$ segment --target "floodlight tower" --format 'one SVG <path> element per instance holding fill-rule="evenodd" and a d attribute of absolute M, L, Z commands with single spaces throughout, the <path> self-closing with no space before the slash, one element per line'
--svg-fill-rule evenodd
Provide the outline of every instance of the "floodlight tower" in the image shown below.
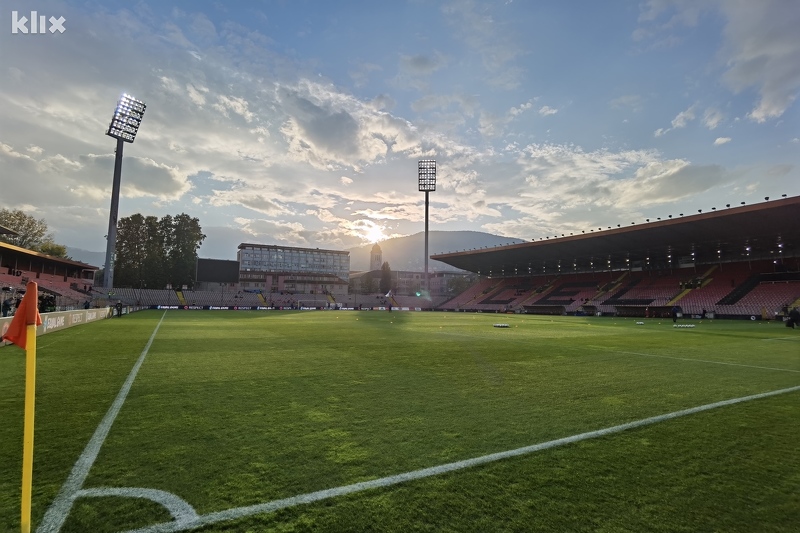
<path fill-rule="evenodd" d="M 428 247 L 428 239 L 429 233 L 428 229 L 429 221 L 429 192 L 436 190 L 436 160 L 418 160 L 418 184 L 420 192 L 425 192 L 425 242 L 424 263 L 425 267 L 424 282 L 424 288 L 429 294 L 430 290 L 428 268 L 428 259 L 429 254 Z"/>
<path fill-rule="evenodd" d="M 120 98 L 106 134 L 117 140 L 113 181 L 107 240 L 107 245 L 104 269 L 104 288 L 110 289 L 113 285 L 113 273 L 117 231 L 117 224 L 123 150 L 124 142 L 133 143 L 147 105 L 127 94 L 123 94 Z"/>

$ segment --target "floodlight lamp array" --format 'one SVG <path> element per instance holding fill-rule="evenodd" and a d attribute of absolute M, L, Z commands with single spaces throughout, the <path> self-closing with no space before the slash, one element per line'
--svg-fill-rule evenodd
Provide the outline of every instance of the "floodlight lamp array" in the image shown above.
<path fill-rule="evenodd" d="M 107 135 L 130 143 L 134 142 L 137 133 L 147 106 L 141 101 L 140 101 L 127 94 L 123 94 L 119 100 L 107 132 Z"/>
<path fill-rule="evenodd" d="M 420 192 L 436 191 L 436 160 L 418 160 L 418 183 Z"/>

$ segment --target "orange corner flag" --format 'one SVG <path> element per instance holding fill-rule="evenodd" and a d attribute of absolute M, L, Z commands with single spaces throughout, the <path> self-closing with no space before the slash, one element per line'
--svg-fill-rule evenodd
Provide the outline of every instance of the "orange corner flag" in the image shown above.
<path fill-rule="evenodd" d="M 36 341 L 36 327 L 42 323 L 38 310 L 38 285 L 34 282 L 29 282 L 24 296 L 13 318 L 8 330 L 2 337 L 23 348 L 26 352 L 26 371 L 25 404 L 23 431 L 23 449 L 21 497 L 21 533 L 30 533 L 31 519 L 33 456 L 35 397 Z"/>
<path fill-rule="evenodd" d="M 3 340 L 7 340 L 24 349 L 27 349 L 27 325 L 41 325 L 42 321 L 38 309 L 38 285 L 34 282 L 28 282 L 26 293 L 17 309 L 15 314 L 7 331 L 2 337 Z"/>

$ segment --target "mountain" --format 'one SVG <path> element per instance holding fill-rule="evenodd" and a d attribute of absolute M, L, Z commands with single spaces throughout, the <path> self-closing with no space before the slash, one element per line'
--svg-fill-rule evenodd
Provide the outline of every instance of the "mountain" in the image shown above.
<path fill-rule="evenodd" d="M 475 231 L 429 231 L 429 255 L 467 250 L 477 248 L 520 243 L 526 241 Z M 424 271 L 424 231 L 413 235 L 390 239 L 378 243 L 381 248 L 383 261 L 388 261 L 392 270 Z M 102 268 L 105 262 L 105 252 L 94 252 L 67 246 L 67 255 L 74 260 Z M 356 271 L 368 270 L 370 254 L 373 244 L 350 248 L 350 269 Z M 445 270 L 454 271 L 459 269 L 438 261 L 429 260 L 429 271 Z"/>
<path fill-rule="evenodd" d="M 67 255 L 76 261 L 82 262 L 87 264 L 101 268 L 104 266 L 105 260 L 105 252 L 94 252 L 67 246 Z"/>
<path fill-rule="evenodd" d="M 476 248 L 522 243 L 524 240 L 499 236 L 487 233 L 472 231 L 429 231 L 429 255 L 468 250 Z M 424 231 L 413 235 L 385 240 L 379 243 L 382 253 L 382 260 L 389 263 L 391 270 L 424 271 Z M 374 245 L 370 244 L 349 249 L 350 255 L 350 268 L 354 271 L 363 271 L 369 269 L 370 253 Z M 429 271 L 445 270 L 454 271 L 459 270 L 440 261 L 429 260 Z"/>

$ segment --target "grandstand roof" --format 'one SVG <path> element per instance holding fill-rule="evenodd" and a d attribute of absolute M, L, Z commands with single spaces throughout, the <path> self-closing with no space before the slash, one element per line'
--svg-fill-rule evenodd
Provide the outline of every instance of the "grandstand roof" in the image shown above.
<path fill-rule="evenodd" d="M 0 234 L 13 235 L 17 235 L 17 232 L 9 228 L 0 225 Z"/>
<path fill-rule="evenodd" d="M 296 247 L 292 246 L 278 245 L 270 245 L 251 243 L 240 243 L 237 249 L 252 248 L 283 250 L 292 250 L 308 252 L 322 252 L 334 254 L 349 255 L 350 251 L 335 250 L 315 248 Z"/>
<path fill-rule="evenodd" d="M 13 256 L 24 257 L 42 262 L 80 268 L 86 270 L 97 270 L 99 268 L 88 264 L 70 259 L 52 256 L 23 248 L 4 242 L 0 242 L 0 253 L 4 259 L 4 263 L 10 260 Z"/>
<path fill-rule="evenodd" d="M 596 230 L 526 243 L 432 255 L 431 258 L 459 268 L 484 275 L 501 276 L 579 271 L 622 269 L 641 267 L 647 269 L 675 267 L 691 263 L 706 264 L 723 261 L 766 259 L 782 260 L 800 257 L 800 197 L 790 197 L 758 204 L 728 208 L 689 216 L 681 216 L 647 223 Z"/>

